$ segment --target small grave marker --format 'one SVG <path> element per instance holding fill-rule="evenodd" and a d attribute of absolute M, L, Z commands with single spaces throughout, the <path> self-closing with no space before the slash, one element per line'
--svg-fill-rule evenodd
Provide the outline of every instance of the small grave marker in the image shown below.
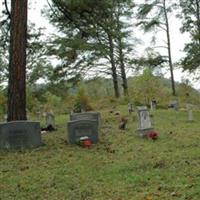
<path fill-rule="evenodd" d="M 133 111 L 133 105 L 134 104 L 130 103 L 128 105 L 128 112 L 130 115 Z"/>
<path fill-rule="evenodd" d="M 193 118 L 193 112 L 192 105 L 191 104 L 187 104 L 186 107 L 188 115 L 188 122 L 193 122 L 194 121 Z"/>
<path fill-rule="evenodd" d="M 179 107 L 178 105 L 178 101 L 171 101 L 168 106 L 168 108 L 172 108 L 176 111 L 178 111 Z"/>
<path fill-rule="evenodd" d="M 150 103 L 150 106 L 151 110 L 155 110 L 157 105 L 157 104 L 156 100 L 152 100 Z"/>
<path fill-rule="evenodd" d="M 47 112 L 46 115 L 46 126 L 49 127 L 50 126 L 55 128 L 55 117 L 53 113 L 54 112 Z"/>

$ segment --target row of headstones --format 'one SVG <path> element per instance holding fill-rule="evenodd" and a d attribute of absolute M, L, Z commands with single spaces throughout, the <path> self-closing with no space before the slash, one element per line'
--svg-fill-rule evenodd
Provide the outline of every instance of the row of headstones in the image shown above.
<path fill-rule="evenodd" d="M 42 145 L 40 122 L 24 121 L 13 121 L 11 122 L 6 122 L 0 123 L 0 149 L 16 149 L 33 148 L 38 147 Z M 69 143 L 74 144 L 78 143 L 81 137 L 89 137 L 92 143 L 97 143 L 99 134 L 100 117 L 100 113 L 96 112 L 88 112 L 86 113 L 75 113 L 70 115 L 70 120 L 68 123 L 68 139 Z M 47 127 L 50 125 L 55 127 L 55 119 L 53 113 L 47 113 L 46 117 L 47 123 Z"/>
<path fill-rule="evenodd" d="M 39 122 L 24 121 L 15 121 L 17 122 L 12 122 L 0 123 L 0 148 L 6 149 L 19 148 L 28 148 L 40 146 L 42 145 L 41 138 L 41 131 Z M 70 115 L 70 120 L 68 123 L 68 139 L 69 143 L 74 144 L 78 143 L 81 137 L 89 137 L 93 143 L 97 143 L 98 141 L 99 130 L 100 120 L 100 113 L 96 112 L 87 112 L 83 113 L 74 113 Z M 145 136 L 149 131 L 153 130 L 152 124 L 148 110 L 146 106 L 141 106 L 143 107 L 138 107 L 139 125 L 138 132 L 140 136 Z M 47 121 L 52 125 L 55 126 L 55 119 L 53 113 L 48 113 L 46 117 Z M 190 111 L 190 118 L 192 115 Z"/>
<path fill-rule="evenodd" d="M 186 104 L 186 108 L 188 116 L 188 122 L 190 122 L 194 121 L 193 116 L 193 107 L 195 107 L 191 104 Z M 179 110 L 179 106 L 177 101 L 173 101 L 169 103 L 168 108 L 171 108 L 175 110 L 176 111 L 177 111 Z M 153 110 L 155 110 L 157 105 L 156 101 L 152 100 L 154 101 L 151 101 L 150 105 L 150 109 Z M 133 112 L 134 108 L 133 110 L 133 106 L 130 102 L 128 105 L 128 111 L 129 113 Z"/>

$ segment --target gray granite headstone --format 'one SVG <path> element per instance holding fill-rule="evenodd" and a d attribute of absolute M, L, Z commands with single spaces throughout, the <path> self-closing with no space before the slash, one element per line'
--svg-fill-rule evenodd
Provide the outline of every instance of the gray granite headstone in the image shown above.
<path fill-rule="evenodd" d="M 95 120 L 99 123 L 97 124 L 100 125 L 101 117 L 100 118 L 100 113 L 98 112 L 84 112 L 82 113 L 74 113 L 70 114 L 70 119 L 71 121 L 76 120 L 83 120 L 81 119 L 86 120 L 86 119 L 89 120 Z"/>
<path fill-rule="evenodd" d="M 33 148 L 38 147 L 42 145 L 41 137 L 40 124 L 39 122 L 23 121 L 11 121 L 13 122 L 0 123 L 0 149 L 16 149 Z"/>
<path fill-rule="evenodd" d="M 77 143 L 80 139 L 82 137 L 86 136 L 90 138 L 93 143 L 97 143 L 98 141 L 98 122 L 95 120 L 83 119 L 79 119 L 81 120 L 75 120 L 68 122 L 68 139 L 69 143 L 73 144 L 77 144 Z"/>
<path fill-rule="evenodd" d="M 149 131 L 153 130 L 153 127 L 152 126 L 150 117 L 149 112 L 146 106 L 141 106 L 139 107 L 138 108 L 138 114 L 139 122 L 139 126 L 138 131 L 137 129 L 139 135 L 143 137 L 143 136 L 147 136 L 146 135 Z"/>
<path fill-rule="evenodd" d="M 46 125 L 47 127 L 51 125 L 51 126 L 55 127 L 55 117 L 53 113 L 54 112 L 47 112 L 46 115 Z"/>
<path fill-rule="evenodd" d="M 176 101 L 171 101 L 168 106 L 168 108 L 172 108 L 177 111 L 178 111 L 179 108 L 178 101 L 174 100 Z"/>

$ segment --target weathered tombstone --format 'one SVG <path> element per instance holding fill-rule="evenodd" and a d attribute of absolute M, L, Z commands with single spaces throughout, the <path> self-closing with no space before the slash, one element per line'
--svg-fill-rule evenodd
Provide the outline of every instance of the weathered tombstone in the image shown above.
<path fill-rule="evenodd" d="M 171 101 L 168 106 L 168 108 L 172 108 L 177 111 L 178 111 L 179 107 L 178 105 L 178 101 Z"/>
<path fill-rule="evenodd" d="M 74 113 L 70 114 L 70 119 L 71 121 L 76 120 L 83 120 L 81 119 L 85 120 L 86 119 L 91 120 L 95 120 L 99 123 L 97 124 L 100 125 L 101 117 L 99 112 L 84 112 L 82 113 Z"/>
<path fill-rule="evenodd" d="M 151 110 L 155 110 L 157 105 L 157 104 L 156 100 L 152 100 L 150 103 L 150 106 Z"/>
<path fill-rule="evenodd" d="M 41 120 L 42 113 L 40 112 L 42 111 L 37 111 L 36 114 L 37 119 L 40 120 Z"/>
<path fill-rule="evenodd" d="M 47 127 L 51 126 L 55 128 L 55 117 L 53 113 L 54 112 L 47 112 L 46 115 L 46 125 Z"/>
<path fill-rule="evenodd" d="M 192 105 L 191 104 L 187 104 L 186 107 L 188 114 L 188 122 L 192 122 L 193 120 L 193 112 Z"/>
<path fill-rule="evenodd" d="M 8 115 L 6 114 L 4 114 L 4 121 L 7 122 L 7 119 Z"/>
<path fill-rule="evenodd" d="M 128 112 L 130 115 L 133 111 L 133 105 L 134 104 L 130 103 L 128 105 Z"/>
<path fill-rule="evenodd" d="M 151 122 L 150 116 L 148 110 L 146 106 L 140 106 L 139 108 L 138 106 L 138 111 L 139 123 L 139 127 L 137 131 L 139 135 L 143 137 L 147 136 L 147 133 L 153 130 L 153 128 Z"/>
<path fill-rule="evenodd" d="M 10 121 L 12 122 L 0 123 L 0 149 L 6 149 L 10 150 L 14 149 L 18 149 L 33 148 L 38 147 L 42 145 L 40 128 L 40 124 L 39 122 L 19 121 Z"/>
<path fill-rule="evenodd" d="M 81 137 L 83 137 L 87 136 L 92 142 L 93 143 L 97 143 L 98 141 L 98 122 L 97 120 L 83 119 L 79 119 L 77 120 L 69 121 L 68 124 L 68 140 L 70 144 L 77 144 L 80 140 Z"/>

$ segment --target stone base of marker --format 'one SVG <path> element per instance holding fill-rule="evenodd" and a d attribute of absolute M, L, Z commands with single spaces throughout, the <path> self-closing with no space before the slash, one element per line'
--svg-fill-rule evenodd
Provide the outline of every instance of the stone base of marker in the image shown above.
<path fill-rule="evenodd" d="M 142 137 L 146 138 L 148 135 L 148 133 L 154 130 L 153 128 L 149 128 L 147 129 L 139 129 L 137 130 L 137 134 L 141 137 Z"/>
<path fill-rule="evenodd" d="M 39 122 L 23 121 L 12 121 L 10 122 L 0 123 L 0 149 L 14 150 L 15 149 L 26 149 L 35 148 L 40 146 L 43 144 L 41 140 L 41 135 L 40 124 Z"/>

